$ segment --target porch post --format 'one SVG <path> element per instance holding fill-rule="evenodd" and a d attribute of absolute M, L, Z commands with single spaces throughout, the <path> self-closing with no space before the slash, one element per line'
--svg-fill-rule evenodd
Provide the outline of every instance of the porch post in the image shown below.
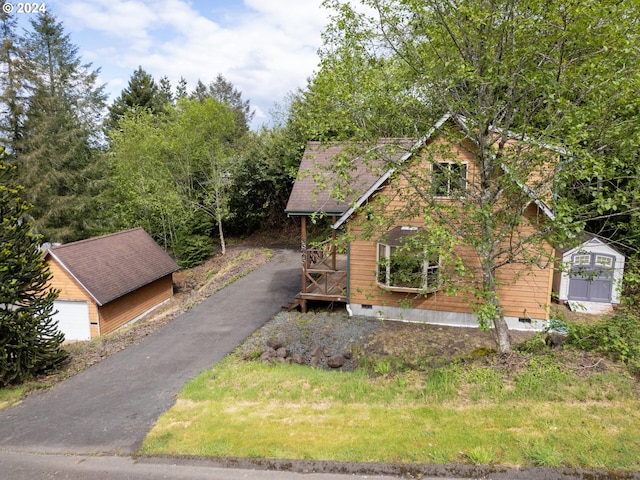
<path fill-rule="evenodd" d="M 335 272 L 336 268 L 336 230 L 332 228 L 332 245 L 331 249 L 332 255 L 332 268 Z M 334 214 L 332 217 L 332 222 L 334 225 L 336 221 L 336 217 Z"/>
<path fill-rule="evenodd" d="M 307 292 L 306 288 L 307 284 L 306 280 L 307 260 L 307 237 L 306 220 L 306 216 L 302 215 L 301 218 L 301 259 L 302 267 L 301 290 L 301 309 L 302 313 L 306 313 L 307 309 L 306 300 L 304 297 Z"/>

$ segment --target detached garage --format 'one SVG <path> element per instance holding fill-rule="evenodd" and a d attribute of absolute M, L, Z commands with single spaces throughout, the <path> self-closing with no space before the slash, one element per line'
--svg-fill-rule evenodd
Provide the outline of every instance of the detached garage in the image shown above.
<path fill-rule="evenodd" d="M 87 340 L 111 332 L 124 325 L 141 317 L 170 299 L 173 293 L 172 275 L 179 267 L 141 227 L 109 235 L 51 247 L 45 256 L 52 273 L 51 286 L 61 292 L 54 306 L 59 327 L 67 341 Z"/>

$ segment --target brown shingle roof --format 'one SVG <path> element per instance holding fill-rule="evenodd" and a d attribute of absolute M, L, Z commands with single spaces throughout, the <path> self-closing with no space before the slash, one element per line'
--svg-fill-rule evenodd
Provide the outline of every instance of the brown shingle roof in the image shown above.
<path fill-rule="evenodd" d="M 322 213 L 342 215 L 347 211 L 354 201 L 369 189 L 384 173 L 385 161 L 396 160 L 408 151 L 415 141 L 407 139 L 381 139 L 376 146 L 369 149 L 355 149 L 350 162 L 350 177 L 349 188 L 341 188 L 350 192 L 344 200 L 335 198 L 331 193 L 331 189 L 336 183 L 335 174 L 330 167 L 336 157 L 347 152 L 348 147 L 354 144 L 340 143 L 308 142 L 299 169 L 298 176 L 292 190 L 285 211 L 289 215 L 310 215 L 314 213 Z M 379 150 L 385 146 L 390 148 L 392 159 L 386 158 Z M 374 157 L 366 160 L 362 158 L 375 151 L 379 152 L 378 158 Z"/>
<path fill-rule="evenodd" d="M 108 235 L 52 247 L 47 254 L 57 260 L 84 288 L 101 306 L 105 304 L 178 270 L 178 265 L 141 227 Z"/>

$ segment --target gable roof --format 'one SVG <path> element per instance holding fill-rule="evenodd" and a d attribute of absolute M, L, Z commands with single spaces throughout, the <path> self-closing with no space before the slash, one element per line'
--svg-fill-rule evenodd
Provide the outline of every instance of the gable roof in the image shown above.
<path fill-rule="evenodd" d="M 469 129 L 465 116 L 448 113 L 441 117 L 431 129 L 421 138 L 412 147 L 397 163 L 401 164 L 410 158 L 433 137 L 435 133 L 441 129 L 445 123 L 452 120 L 466 131 Z M 371 185 L 369 189 L 352 204 L 332 226 L 332 228 L 337 229 L 363 204 L 390 178 L 397 168 L 391 167 Z M 529 138 L 525 138 L 510 131 L 497 128 L 491 128 L 496 133 L 503 134 L 515 140 L 521 140 L 561 154 L 567 154 L 566 150 L 537 142 Z M 551 208 L 541 199 L 536 197 L 532 189 L 527 185 L 514 179 L 516 183 L 547 216 L 553 220 L 554 214 Z M 506 174 L 510 175 L 511 173 L 506 165 L 502 163 L 502 168 Z"/>
<path fill-rule="evenodd" d="M 178 270 L 178 265 L 141 227 L 116 233 L 52 247 L 46 252 L 65 269 L 100 306 L 105 304 Z"/>
<path fill-rule="evenodd" d="M 381 187 L 397 169 L 393 167 L 389 169 L 373 183 L 367 191 L 351 205 L 347 211 L 332 225 L 332 228 L 337 229 L 364 203 L 369 199 L 371 195 Z M 445 114 L 429 131 L 426 135 L 419 139 L 398 161 L 399 164 L 403 163 L 408 159 L 433 136 L 435 132 L 441 128 L 452 116 L 451 114 Z"/>
<path fill-rule="evenodd" d="M 291 192 L 285 211 L 290 216 L 302 216 L 323 213 L 330 215 L 342 215 L 348 211 L 353 202 L 372 187 L 380 178 L 380 173 L 371 162 L 365 161 L 364 155 L 368 155 L 377 150 L 389 146 L 399 147 L 392 154 L 396 161 L 405 156 L 410 147 L 416 142 L 411 139 L 380 139 L 375 146 L 368 148 L 363 155 L 358 155 L 350 159 L 352 165 L 350 183 L 349 187 L 353 191 L 353 195 L 348 195 L 343 199 L 336 199 L 331 192 L 333 177 L 330 169 L 335 157 L 345 152 L 349 144 L 345 142 L 335 143 L 328 143 L 313 141 L 308 142 L 300 165 L 298 175 Z"/>

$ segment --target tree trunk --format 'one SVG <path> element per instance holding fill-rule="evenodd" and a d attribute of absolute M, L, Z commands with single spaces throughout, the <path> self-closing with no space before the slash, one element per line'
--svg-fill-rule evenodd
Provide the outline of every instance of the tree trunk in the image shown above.
<path fill-rule="evenodd" d="M 508 326 L 504 317 L 501 313 L 499 316 L 494 319 L 494 333 L 496 341 L 500 355 L 507 355 L 511 353 L 512 349 L 511 347 L 512 341 Z"/>
<path fill-rule="evenodd" d="M 484 297 L 491 307 L 489 310 L 493 317 L 492 322 L 494 327 L 493 332 L 500 355 L 507 355 L 511 353 L 512 338 L 500 304 L 494 275 L 494 266 L 489 262 L 485 262 L 483 266 L 483 289 Z"/>
<path fill-rule="evenodd" d="M 218 226 L 219 235 L 221 250 L 222 255 L 225 255 L 226 251 L 225 239 L 224 237 L 222 221 L 222 217 L 220 203 L 219 191 L 218 187 L 215 188 L 216 210 L 216 214 Z"/>

